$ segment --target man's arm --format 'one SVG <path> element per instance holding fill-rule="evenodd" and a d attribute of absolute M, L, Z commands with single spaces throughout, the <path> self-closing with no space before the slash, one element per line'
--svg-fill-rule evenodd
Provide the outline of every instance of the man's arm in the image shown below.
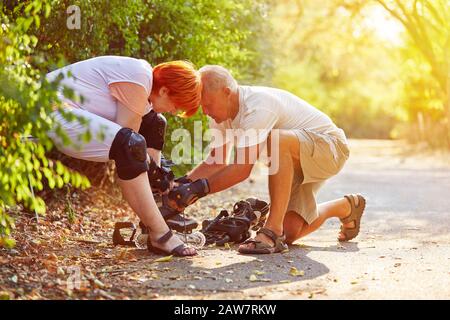
<path fill-rule="evenodd" d="M 253 167 L 261 152 L 263 144 L 255 145 L 249 147 L 239 148 L 236 151 L 234 162 L 233 164 L 228 165 L 208 179 L 210 193 L 214 193 L 222 191 L 231 187 L 243 181 L 249 177 Z"/>
<path fill-rule="evenodd" d="M 193 181 L 203 178 L 209 179 L 210 177 L 227 167 L 227 162 L 229 151 L 231 148 L 231 142 L 220 147 L 212 149 L 207 159 L 197 166 L 190 172 L 187 174 L 187 178 Z"/>
<path fill-rule="evenodd" d="M 254 164 L 258 157 L 261 149 L 257 144 L 253 146 L 237 149 L 235 157 L 235 164 L 225 165 L 220 170 L 213 174 L 208 178 L 200 178 L 192 182 L 178 186 L 169 193 L 169 205 L 181 211 L 187 206 L 208 194 L 218 192 L 226 189 L 246 179 L 250 174 Z M 245 158 L 239 157 L 239 154 L 245 155 Z M 241 163 L 236 162 L 236 159 L 240 160 L 243 162 Z"/>

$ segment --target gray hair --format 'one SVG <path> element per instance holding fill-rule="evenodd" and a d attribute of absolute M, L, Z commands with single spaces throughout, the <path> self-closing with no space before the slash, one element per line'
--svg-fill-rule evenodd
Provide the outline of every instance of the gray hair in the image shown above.
<path fill-rule="evenodd" d="M 208 91 L 214 91 L 223 88 L 228 87 L 231 91 L 236 92 L 238 88 L 238 84 L 231 74 L 230 71 L 223 67 L 218 65 L 206 65 L 199 69 L 202 78 L 203 90 Z"/>

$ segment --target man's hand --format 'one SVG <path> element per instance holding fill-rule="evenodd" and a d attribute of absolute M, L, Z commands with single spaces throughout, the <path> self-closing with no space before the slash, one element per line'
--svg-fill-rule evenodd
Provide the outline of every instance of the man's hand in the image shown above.
<path fill-rule="evenodd" d="M 170 191 L 168 195 L 169 201 L 168 205 L 179 211 L 183 211 L 186 207 L 192 204 L 209 193 L 209 185 L 207 179 L 199 179 L 194 182 L 189 183 L 180 185 L 174 188 Z"/>

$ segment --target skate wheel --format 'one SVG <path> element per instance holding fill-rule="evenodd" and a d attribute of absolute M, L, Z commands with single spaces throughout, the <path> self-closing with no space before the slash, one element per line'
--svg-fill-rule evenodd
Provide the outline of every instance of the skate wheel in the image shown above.
<path fill-rule="evenodd" d="M 202 233 L 198 231 L 193 231 L 195 232 L 185 234 L 175 231 L 174 233 L 186 244 L 190 245 L 195 248 L 200 249 L 204 246 L 206 242 L 206 238 L 203 233 Z"/>

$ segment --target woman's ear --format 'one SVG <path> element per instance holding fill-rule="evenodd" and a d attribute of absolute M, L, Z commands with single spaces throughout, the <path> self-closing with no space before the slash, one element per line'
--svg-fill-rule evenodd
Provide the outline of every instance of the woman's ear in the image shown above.
<path fill-rule="evenodd" d="M 165 97 L 169 95 L 169 89 L 167 87 L 163 86 L 159 89 L 159 94 L 161 97 Z"/>

